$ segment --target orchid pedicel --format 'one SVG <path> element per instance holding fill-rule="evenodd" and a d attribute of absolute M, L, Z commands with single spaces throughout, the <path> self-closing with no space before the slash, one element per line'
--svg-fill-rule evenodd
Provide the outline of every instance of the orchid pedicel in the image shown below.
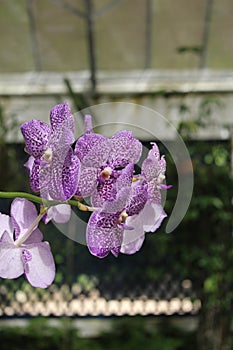
<path fill-rule="evenodd" d="M 0 213 L 0 277 L 14 279 L 24 274 L 29 283 L 34 287 L 45 288 L 52 284 L 55 276 L 55 266 L 53 256 L 48 242 L 43 241 L 43 235 L 38 226 L 42 219 L 46 225 L 51 219 L 58 223 L 65 223 L 69 221 L 71 214 L 71 207 L 75 206 L 84 211 L 92 212 L 86 228 L 86 243 L 91 254 L 99 258 L 105 258 L 109 253 L 117 257 L 120 253 L 127 254 L 133 254 L 140 250 L 144 240 L 146 232 L 155 232 L 161 224 L 166 215 L 163 209 L 161 195 L 161 190 L 171 188 L 163 183 L 165 178 L 166 162 L 164 156 L 160 157 L 160 153 L 156 144 L 152 142 L 152 147 L 142 165 L 140 174 L 135 172 L 135 164 L 140 160 L 142 152 L 142 143 L 134 137 L 132 132 L 127 130 L 119 131 L 110 138 L 94 132 L 92 125 L 92 118 L 89 114 L 84 117 L 85 127 L 84 134 L 76 141 L 74 137 L 74 130 L 75 122 L 69 106 L 66 102 L 53 107 L 50 113 L 50 125 L 38 120 L 32 120 L 21 125 L 21 131 L 25 141 L 25 150 L 29 155 L 28 161 L 24 164 L 28 171 L 31 189 L 37 195 L 20 192 L 0 192 L 0 198 L 14 198 L 11 205 L 10 216 Z M 32 202 L 37 203 L 37 207 Z"/>

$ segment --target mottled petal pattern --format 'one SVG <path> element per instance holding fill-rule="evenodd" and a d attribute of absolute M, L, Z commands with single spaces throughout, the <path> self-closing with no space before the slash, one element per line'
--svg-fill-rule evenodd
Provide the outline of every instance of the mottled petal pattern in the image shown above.
<path fill-rule="evenodd" d="M 77 156 L 73 155 L 73 154 L 71 147 L 65 159 L 64 164 L 62 170 L 62 183 L 65 199 L 66 200 L 70 199 L 76 192 L 78 183 L 79 177 L 80 162 Z"/>
<path fill-rule="evenodd" d="M 158 147 L 156 143 L 155 142 L 151 142 L 152 146 L 153 147 L 149 150 L 148 154 L 148 158 L 159 160 L 160 158 L 160 152 Z"/>
<path fill-rule="evenodd" d="M 85 197 L 91 196 L 94 192 L 96 188 L 97 184 L 97 169 L 92 167 L 86 167 L 81 165 L 81 168 L 79 176 L 78 186 L 76 191 L 76 195 L 78 196 Z"/>
<path fill-rule="evenodd" d="M 51 136 L 47 147 L 53 149 L 51 150 L 55 150 L 60 147 L 64 147 L 66 145 L 70 146 L 69 145 L 73 144 L 75 140 L 74 135 L 72 131 L 68 126 L 68 122 L 64 122 L 64 123 L 57 127 L 51 134 Z"/>
<path fill-rule="evenodd" d="M 119 167 L 125 167 L 127 164 L 132 163 L 136 163 L 139 161 L 141 154 L 142 150 L 142 146 L 141 142 L 134 138 L 132 133 L 133 132 L 124 130 L 117 133 L 111 138 L 111 152 L 109 158 L 109 162 L 112 166 L 116 168 Z"/>
<path fill-rule="evenodd" d="M 115 198 L 116 198 L 117 191 L 116 188 L 116 179 L 115 177 L 111 177 L 111 178 L 103 183 L 98 184 L 98 185 L 91 197 L 91 202 L 94 207 L 102 207 L 102 206 L 106 200 L 111 200 Z"/>
<path fill-rule="evenodd" d="M 160 159 L 160 155 L 158 147 L 156 143 L 152 143 L 153 145 L 152 149 L 149 152 L 147 157 L 144 161 L 142 165 L 142 174 L 148 182 L 154 179 L 157 181 L 159 174 L 164 175 L 164 174 L 166 170 L 166 163 L 165 158 L 163 155 Z"/>
<path fill-rule="evenodd" d="M 67 147 L 61 148 L 58 151 L 53 153 L 52 164 L 50 168 L 50 181 L 48 185 L 47 184 L 49 194 L 52 199 L 61 201 L 65 201 L 71 198 L 75 194 L 77 187 L 78 181 L 79 161 L 77 157 L 73 156 L 71 146 L 67 151 Z"/>
<path fill-rule="evenodd" d="M 41 184 L 40 167 L 41 168 L 40 164 L 34 161 L 31 169 L 30 176 L 30 183 L 31 189 L 35 192 L 39 192 L 41 187 L 42 187 Z M 48 180 L 48 177 L 47 178 Z"/>
<path fill-rule="evenodd" d="M 74 119 L 73 117 L 69 106 L 68 103 L 63 103 L 65 104 L 59 104 L 52 108 L 50 112 L 50 120 L 53 132 L 59 128 L 64 126 L 64 125 L 74 133 Z"/>
<path fill-rule="evenodd" d="M 147 158 L 143 161 L 142 165 L 141 172 L 144 177 L 148 182 L 152 180 L 158 181 L 157 180 L 157 179 L 160 173 L 160 169 L 159 164 L 157 160 L 158 159 L 153 160 L 149 158 Z"/>
<path fill-rule="evenodd" d="M 48 142 L 50 137 L 50 129 L 49 125 L 41 121 L 37 120 L 32 120 L 23 124 L 22 123 L 21 129 L 25 142 L 25 151 L 34 157 L 37 158 L 43 157 L 42 156 L 47 147 Z"/>
<path fill-rule="evenodd" d="M 89 133 L 87 133 L 80 137 L 76 144 L 75 149 L 75 153 L 83 164 L 87 167 L 94 167 L 98 168 L 105 164 L 108 158 L 110 150 L 111 150 L 110 141 L 109 139 L 99 134 Z"/>
<path fill-rule="evenodd" d="M 138 184 L 140 185 L 135 184 L 132 188 L 131 193 L 127 201 L 126 208 L 125 206 L 126 213 L 130 216 L 136 215 L 139 214 L 144 207 L 148 199 L 148 195 L 147 190 L 148 187 L 147 184 Z"/>
<path fill-rule="evenodd" d="M 119 227 L 116 227 L 112 234 L 112 240 L 111 245 L 112 243 L 111 253 L 116 257 L 118 257 L 122 245 L 123 235 L 123 229 Z"/>
<path fill-rule="evenodd" d="M 157 182 L 152 180 L 148 184 L 148 198 L 152 201 L 153 201 L 158 204 L 161 204 L 161 192 L 159 187 L 158 186 Z"/>
<path fill-rule="evenodd" d="M 100 258 L 104 258 L 106 256 L 112 251 L 116 256 L 119 249 L 119 244 L 121 247 L 121 243 L 123 236 L 123 229 L 116 224 L 117 216 L 108 214 L 107 215 L 101 214 L 98 210 L 91 215 L 88 223 L 86 235 L 87 235 L 87 244 L 89 249 L 92 254 Z"/>

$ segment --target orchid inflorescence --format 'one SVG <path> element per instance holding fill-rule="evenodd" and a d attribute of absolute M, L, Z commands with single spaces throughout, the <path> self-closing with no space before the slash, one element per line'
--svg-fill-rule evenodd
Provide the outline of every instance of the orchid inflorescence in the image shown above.
<path fill-rule="evenodd" d="M 21 131 L 25 141 L 25 150 L 30 156 L 25 165 L 29 172 L 31 189 L 40 195 L 35 195 L 23 193 L 10 193 L 0 192 L 0 197 L 16 197 L 11 204 L 11 215 L 0 214 L 0 277 L 14 279 L 24 274 L 31 285 L 35 287 L 45 288 L 53 282 L 55 275 L 55 266 L 49 243 L 43 241 L 43 236 L 38 226 L 41 219 L 47 224 L 51 219 L 57 223 L 64 223 L 69 221 L 71 214 L 71 204 L 82 210 L 92 212 L 86 228 L 86 240 L 90 253 L 97 257 L 104 258 L 110 253 L 117 257 L 119 253 L 133 254 L 141 248 L 146 232 L 155 232 L 166 216 L 162 206 L 161 191 L 170 187 L 163 184 L 165 177 L 166 164 L 164 156 L 160 157 L 160 153 L 156 144 L 152 142 L 152 147 L 142 165 L 140 174 L 135 172 L 135 165 L 140 159 L 142 151 L 142 143 L 133 136 L 132 132 L 127 130 L 119 131 L 110 138 L 93 132 L 91 115 L 85 115 L 85 127 L 84 134 L 76 141 L 74 135 L 74 129 L 75 123 L 68 104 L 58 104 L 50 111 L 50 118 L 51 126 L 39 120 L 32 120 L 21 125 Z M 40 203 L 40 210 L 38 215 L 36 207 L 31 201 Z M 91 204 L 87 205 L 88 200 Z"/>

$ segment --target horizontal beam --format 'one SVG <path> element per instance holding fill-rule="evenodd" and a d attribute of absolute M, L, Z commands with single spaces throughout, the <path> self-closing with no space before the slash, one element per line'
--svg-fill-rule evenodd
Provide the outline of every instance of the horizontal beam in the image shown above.
<path fill-rule="evenodd" d="M 233 93 L 233 71 L 212 71 L 208 70 L 188 71 L 163 71 L 146 70 L 142 71 L 98 72 L 97 77 L 96 93 L 102 95 L 122 95 L 126 94 L 130 95 L 141 94 L 156 94 L 177 93 L 181 94 L 194 93 L 216 93 L 220 92 Z M 0 96 L 28 96 L 37 95 L 41 96 L 46 95 L 63 95 L 67 94 L 67 89 L 63 79 L 69 79 L 75 93 L 85 93 L 90 91 L 90 75 L 88 71 L 81 71 L 79 72 L 68 72 L 64 73 L 50 72 L 30 72 L 19 74 L 0 74 Z"/>
<path fill-rule="evenodd" d="M 109 137 L 120 129 L 128 127 L 133 130 L 135 136 L 145 140 L 158 139 L 172 140 L 176 139 L 176 129 L 179 128 L 180 122 L 186 123 L 186 127 L 191 127 L 193 131 L 191 135 L 193 139 L 202 140 L 229 140 L 233 122 L 233 71 L 157 71 L 147 70 L 143 72 L 136 71 L 116 72 L 98 72 L 97 87 L 98 98 L 85 110 L 80 114 L 75 110 L 73 101 L 68 92 L 64 79 L 69 79 L 73 90 L 77 95 L 88 93 L 90 81 L 88 72 L 46 73 L 4 74 L 0 75 L 0 104 L 3 109 L 5 118 L 9 120 L 14 117 L 17 124 L 36 118 L 47 122 L 50 109 L 60 101 L 69 101 L 76 118 L 78 133 L 82 134 L 83 126 L 82 119 L 84 114 L 92 114 L 99 131 L 104 133 Z M 8 142 L 23 142 L 21 132 L 16 133 L 12 129 L 6 137 Z M 195 131 L 195 123 L 202 126 Z"/>

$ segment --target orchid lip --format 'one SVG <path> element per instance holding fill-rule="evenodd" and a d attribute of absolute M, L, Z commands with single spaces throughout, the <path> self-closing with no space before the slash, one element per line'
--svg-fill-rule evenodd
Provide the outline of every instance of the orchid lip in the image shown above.
<path fill-rule="evenodd" d="M 103 182 L 109 180 L 110 177 L 112 173 L 113 169 L 110 167 L 106 167 L 101 171 L 99 179 L 101 183 L 103 180 Z"/>
<path fill-rule="evenodd" d="M 158 177 L 158 182 L 159 184 L 162 183 L 165 178 L 165 174 L 164 176 L 161 172 Z"/>
<path fill-rule="evenodd" d="M 125 210 L 120 214 L 120 215 L 118 219 L 118 224 L 124 224 L 128 216 L 128 215 Z"/>
<path fill-rule="evenodd" d="M 52 159 L 52 150 L 53 149 L 49 148 L 44 152 L 43 159 L 49 163 L 51 163 Z"/>

